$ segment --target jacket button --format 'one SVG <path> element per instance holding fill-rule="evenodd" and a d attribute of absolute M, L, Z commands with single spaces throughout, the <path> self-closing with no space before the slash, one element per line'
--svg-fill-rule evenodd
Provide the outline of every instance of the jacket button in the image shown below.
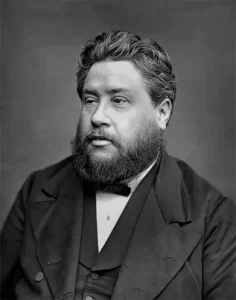
<path fill-rule="evenodd" d="M 92 279 L 94 279 L 95 280 L 99 278 L 99 275 L 96 273 L 92 273 L 91 275 Z"/>
<path fill-rule="evenodd" d="M 43 279 L 44 275 L 42 272 L 38 272 L 35 276 L 35 281 L 39 282 Z"/>

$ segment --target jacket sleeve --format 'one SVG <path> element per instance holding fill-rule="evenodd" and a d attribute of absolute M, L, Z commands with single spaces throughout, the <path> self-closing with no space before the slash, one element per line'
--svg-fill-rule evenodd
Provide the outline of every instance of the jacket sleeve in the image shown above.
<path fill-rule="evenodd" d="M 28 199 L 32 184 L 34 174 L 31 174 L 25 182 L 19 192 L 2 229 L 1 234 L 1 270 L 0 268 L 1 295 L 3 295 L 5 290 L 10 288 L 11 285 L 14 284 L 14 278 L 17 276 L 15 270 L 17 269 L 17 265 L 19 261 L 24 233 L 25 222 L 26 214 L 26 208 Z"/>
<path fill-rule="evenodd" d="M 205 221 L 206 222 L 205 237 L 205 243 L 203 257 L 203 300 L 231 300 L 236 299 L 236 205 L 234 201 L 229 198 L 222 197 L 217 199 L 217 201 L 213 201 L 209 203 L 208 214 Z"/>

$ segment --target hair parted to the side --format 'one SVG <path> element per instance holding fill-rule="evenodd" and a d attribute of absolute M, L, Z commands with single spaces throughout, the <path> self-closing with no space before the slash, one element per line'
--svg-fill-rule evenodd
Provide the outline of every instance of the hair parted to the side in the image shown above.
<path fill-rule="evenodd" d="M 168 55 L 164 49 L 153 40 L 149 39 L 142 39 L 137 35 L 130 32 L 125 32 L 117 30 L 113 30 L 113 31 L 100 34 L 93 39 L 88 41 L 85 45 L 80 56 L 77 77 L 77 90 L 78 94 L 82 99 L 82 92 L 86 76 L 93 64 L 104 61 L 121 61 L 125 60 L 133 63 L 143 76 L 146 84 L 148 93 L 156 106 L 165 98 L 169 98 L 173 105 L 175 100 L 176 90 L 176 85 L 175 76 L 172 71 L 172 66 Z"/>

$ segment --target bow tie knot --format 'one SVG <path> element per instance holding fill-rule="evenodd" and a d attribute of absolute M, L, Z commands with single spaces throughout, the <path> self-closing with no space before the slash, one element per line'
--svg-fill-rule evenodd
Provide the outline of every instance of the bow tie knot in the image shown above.
<path fill-rule="evenodd" d="M 91 190 L 95 191 L 93 192 L 100 191 L 106 193 L 112 193 L 127 197 L 129 196 L 131 192 L 131 188 L 126 184 L 121 183 L 123 184 L 109 185 L 104 185 L 97 187 L 99 186 L 93 186 L 86 184 L 85 186 L 87 191 Z"/>
<path fill-rule="evenodd" d="M 129 196 L 131 192 L 131 188 L 126 184 L 119 184 L 121 185 L 117 185 L 107 186 L 101 191 L 108 192 L 120 195 L 127 197 Z"/>

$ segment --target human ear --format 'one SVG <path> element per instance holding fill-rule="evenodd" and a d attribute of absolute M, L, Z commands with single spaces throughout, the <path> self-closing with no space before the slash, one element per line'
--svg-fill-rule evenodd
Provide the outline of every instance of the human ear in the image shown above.
<path fill-rule="evenodd" d="M 165 130 L 167 126 L 167 124 L 170 118 L 172 109 L 172 104 L 169 98 L 165 98 L 157 107 L 157 122 L 160 128 L 160 129 Z"/>

